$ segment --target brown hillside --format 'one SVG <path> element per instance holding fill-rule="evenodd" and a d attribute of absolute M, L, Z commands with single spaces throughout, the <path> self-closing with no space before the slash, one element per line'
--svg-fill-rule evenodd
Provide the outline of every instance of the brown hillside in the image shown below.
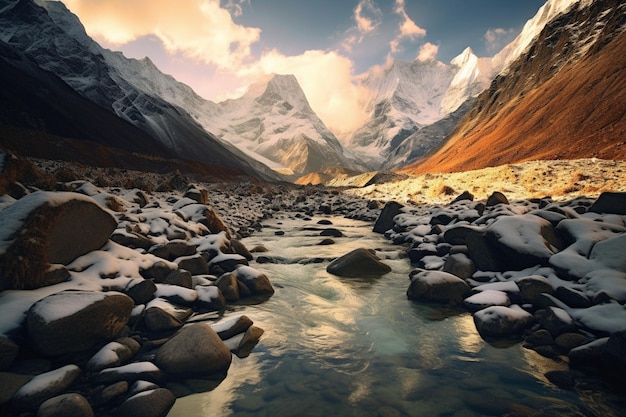
<path fill-rule="evenodd" d="M 418 174 L 430 172 L 456 172 L 539 159 L 571 159 L 595 157 L 603 159 L 626 159 L 626 32 L 623 32 L 600 50 L 573 64 L 568 64 L 546 82 L 505 102 L 497 112 L 481 113 L 470 113 L 478 119 L 463 121 L 444 146 L 429 156 L 403 169 L 407 173 Z M 497 94 L 492 100 L 498 100 Z"/>

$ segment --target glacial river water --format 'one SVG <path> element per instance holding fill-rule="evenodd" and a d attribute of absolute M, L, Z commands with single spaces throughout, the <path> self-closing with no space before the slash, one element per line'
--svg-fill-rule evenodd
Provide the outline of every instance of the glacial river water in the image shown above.
<path fill-rule="evenodd" d="M 568 368 L 517 344 L 492 345 L 482 340 L 476 331 L 470 314 L 463 311 L 409 301 L 406 296 L 410 262 L 400 256 L 402 249 L 371 231 L 372 224 L 338 217 L 325 217 L 334 224 L 326 226 L 316 224 L 320 217 L 307 220 L 287 214 L 265 222 L 263 230 L 243 241 L 248 248 L 263 244 L 269 251 L 259 255 L 282 258 L 284 263 L 250 263 L 253 267 L 267 274 L 277 292 L 263 304 L 235 306 L 227 315 L 247 314 L 265 333 L 248 358 L 234 358 L 227 377 L 212 391 L 189 395 L 178 399 L 168 417 L 261 416 L 505 416 L 620 416 L 625 412 L 608 394 L 585 388 L 572 391 L 558 389 L 543 376 L 548 371 Z M 340 278 L 326 273 L 327 259 L 344 254 L 358 247 L 375 248 L 393 271 L 377 279 Z M 340 229 L 346 237 L 333 238 L 336 244 L 320 247 L 320 230 L 329 227 Z M 283 236 L 275 235 L 278 230 L 286 232 Z"/>

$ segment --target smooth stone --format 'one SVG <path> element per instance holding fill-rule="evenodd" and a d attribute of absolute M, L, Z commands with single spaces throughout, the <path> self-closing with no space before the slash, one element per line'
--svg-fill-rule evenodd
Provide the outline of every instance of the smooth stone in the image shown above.
<path fill-rule="evenodd" d="M 391 271 L 391 267 L 381 261 L 376 255 L 374 250 L 362 248 L 358 248 L 332 261 L 326 268 L 327 272 L 338 276 L 351 278 L 360 277 L 377 277 L 385 274 Z"/>

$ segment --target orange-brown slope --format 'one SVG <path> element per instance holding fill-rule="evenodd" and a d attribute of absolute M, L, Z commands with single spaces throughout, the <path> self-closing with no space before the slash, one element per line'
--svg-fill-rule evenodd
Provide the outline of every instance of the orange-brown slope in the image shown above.
<path fill-rule="evenodd" d="M 485 114 L 472 112 L 462 121 L 448 141 L 439 150 L 402 170 L 409 173 L 446 172 L 455 172 L 539 159 L 575 159 L 589 157 L 596 157 L 604 159 L 626 159 L 626 31 L 599 51 L 576 63 L 564 66 L 558 73 L 542 84 L 526 93 L 510 99 L 499 107 L 498 111 Z"/>

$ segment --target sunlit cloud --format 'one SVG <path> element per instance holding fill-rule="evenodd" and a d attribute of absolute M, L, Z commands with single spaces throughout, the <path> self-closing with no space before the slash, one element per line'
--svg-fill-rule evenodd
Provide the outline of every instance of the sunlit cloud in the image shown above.
<path fill-rule="evenodd" d="M 298 56 L 286 56 L 275 50 L 264 53 L 256 65 L 245 70 L 248 75 L 261 74 L 291 74 L 295 75 L 305 94 L 312 108 L 331 130 L 337 133 L 348 131 L 362 125 L 366 119 L 366 115 L 359 104 L 364 92 L 363 88 L 354 84 L 353 61 L 336 52 L 315 50 L 309 50 Z"/>
<path fill-rule="evenodd" d="M 401 42 L 405 39 L 415 39 L 426 35 L 426 30 L 418 26 L 408 15 L 405 9 L 405 0 L 395 0 L 394 12 L 400 16 L 399 33 L 390 43 L 390 48 L 392 55 L 400 50 Z"/>
<path fill-rule="evenodd" d="M 71 11 L 78 15 L 90 35 L 104 42 L 109 47 L 120 47 L 134 41 L 145 42 L 150 39 L 168 56 L 161 61 L 167 63 L 167 72 L 176 78 L 192 85 L 203 97 L 215 101 L 240 97 L 248 86 L 266 74 L 294 74 L 305 93 L 311 107 L 330 129 L 337 134 L 350 130 L 361 125 L 367 118 L 359 104 L 363 96 L 363 89 L 354 82 L 354 61 L 336 51 L 326 50 L 311 50 L 295 56 L 287 56 L 276 50 L 267 51 L 258 56 L 252 55 L 251 48 L 261 37 L 261 29 L 242 26 L 232 20 L 241 11 L 248 0 L 235 0 L 223 1 L 221 7 L 218 0 L 134 0 L 131 6 L 127 0 L 63 0 Z M 355 10 L 355 23 L 359 37 L 376 29 L 380 12 L 371 0 L 363 0 Z M 186 59 L 188 64 L 176 65 Z"/>
<path fill-rule="evenodd" d="M 78 15 L 90 35 L 101 38 L 114 45 L 122 45 L 146 35 L 156 35 L 170 53 L 181 52 L 191 58 L 214 64 L 222 68 L 232 68 L 242 64 L 251 58 L 250 46 L 260 39 L 260 29 L 238 25 L 233 21 L 230 10 L 220 7 L 219 0 L 179 0 L 175 2 L 168 0 L 135 0 L 131 2 L 127 0 L 64 0 L 69 9 Z M 226 3 L 237 10 L 241 2 L 231 1 Z"/>
<path fill-rule="evenodd" d="M 353 14 L 355 25 L 347 31 L 348 35 L 343 44 L 344 49 L 351 51 L 353 45 L 362 42 L 365 36 L 374 32 L 380 25 L 382 17 L 382 12 L 372 0 L 361 0 L 354 9 Z"/>
<path fill-rule="evenodd" d="M 489 29 L 484 35 L 486 50 L 490 53 L 495 53 L 502 49 L 506 45 L 512 41 L 516 35 L 515 29 L 510 29 L 497 28 L 493 29 Z"/>
<path fill-rule="evenodd" d="M 423 62 L 435 60 L 438 54 L 439 46 L 431 43 L 427 42 L 420 47 L 418 54 L 416 59 L 420 61 L 425 61 Z"/>

